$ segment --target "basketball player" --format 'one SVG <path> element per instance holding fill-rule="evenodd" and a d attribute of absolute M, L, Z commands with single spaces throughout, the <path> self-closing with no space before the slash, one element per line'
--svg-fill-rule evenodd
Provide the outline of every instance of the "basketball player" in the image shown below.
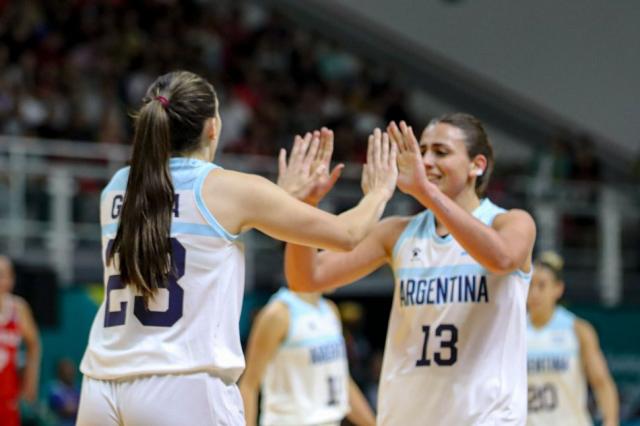
<path fill-rule="evenodd" d="M 619 408 L 616 387 L 609 373 L 605 359 L 599 346 L 597 334 L 591 325 L 557 304 L 564 290 L 562 273 L 564 261 L 556 252 L 544 252 L 536 260 L 527 302 L 529 316 L 527 335 L 528 359 L 528 413 L 527 424 L 532 426 L 541 425 L 547 426 L 560 425 L 593 425 L 587 409 L 587 382 L 590 384 L 603 417 L 603 425 L 610 426 L 617 425 Z"/>
<path fill-rule="evenodd" d="M 241 397 L 235 384 L 245 365 L 239 339 L 239 323 L 244 281 L 244 253 L 237 236 L 254 227 L 274 238 L 336 250 L 349 250 L 366 235 L 379 218 L 394 189 L 397 175 L 395 147 L 370 145 L 372 160 L 365 169 L 366 194 L 357 206 L 337 217 L 313 208 L 297 200 L 264 178 L 222 169 L 212 163 L 222 125 L 218 112 L 218 103 L 213 86 L 197 75 L 180 71 L 161 76 L 152 83 L 136 118 L 131 166 L 117 172 L 102 193 L 101 206 L 105 299 L 95 318 L 81 367 L 84 376 L 78 418 L 78 425 L 244 425 Z M 303 157 L 307 182 L 313 177 L 320 142 L 308 136 L 298 140 L 291 155 Z"/>
<path fill-rule="evenodd" d="M 0 421 L 3 426 L 20 426 L 19 409 L 19 403 L 20 397 L 31 403 L 37 399 L 41 348 L 38 330 L 30 309 L 25 300 L 18 296 L 11 294 L 15 283 L 15 275 L 12 263 L 8 257 L 0 255 Z M 26 354 L 24 370 L 20 379 L 17 363 L 17 355 L 21 341 L 25 344 Z"/>
<path fill-rule="evenodd" d="M 256 425 L 258 390 L 262 383 L 262 392 L 260 426 L 338 425 L 345 416 L 355 425 L 375 425 L 375 419 L 369 404 L 349 374 L 341 323 L 337 308 L 333 302 L 322 297 L 320 293 L 298 293 L 283 288 L 276 293 L 254 321 L 247 349 L 247 368 L 240 382 L 240 389 L 244 401 L 247 426 Z"/>
<path fill-rule="evenodd" d="M 398 188 L 413 197 L 428 210 L 411 217 L 392 217 L 382 220 L 363 241 L 348 253 L 319 252 L 288 243 L 285 258 L 286 276 L 295 291 L 319 291 L 344 285 L 365 276 L 385 263 L 393 267 L 395 286 L 380 383 L 377 420 L 379 425 L 523 425 L 526 421 L 526 300 L 531 270 L 531 256 L 536 230 L 531 215 L 521 210 L 504 210 L 484 197 L 494 163 L 492 148 L 482 124 L 469 114 L 454 113 L 435 119 L 423 130 L 419 145 L 410 126 L 401 121 L 399 128 L 393 121 L 387 128 L 388 137 L 398 146 Z"/>

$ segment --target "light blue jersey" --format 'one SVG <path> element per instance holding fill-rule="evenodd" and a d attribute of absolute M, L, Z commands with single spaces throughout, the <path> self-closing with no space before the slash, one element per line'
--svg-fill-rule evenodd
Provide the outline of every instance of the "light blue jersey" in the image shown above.
<path fill-rule="evenodd" d="M 101 199 L 101 217 L 105 297 L 92 325 L 88 346 L 81 364 L 82 373 L 92 378 L 109 380 L 156 374 L 207 372 L 220 378 L 226 383 L 235 383 L 244 368 L 244 360 L 239 337 L 239 322 L 244 286 L 244 252 L 235 235 L 231 235 L 220 225 L 204 203 L 202 189 L 205 178 L 217 166 L 199 160 L 186 158 L 172 158 L 169 163 L 175 194 L 170 235 L 177 277 L 170 279 L 167 288 L 161 289 L 146 310 L 140 296 L 129 286 L 123 285 L 118 274 L 117 263 L 106 266 L 106 253 L 116 235 L 129 172 L 129 167 L 117 172 L 103 191 Z"/>
<path fill-rule="evenodd" d="M 337 424 L 345 417 L 349 410 L 348 399 L 348 367 L 341 323 L 334 311 L 324 299 L 320 298 L 316 306 L 298 297 L 294 292 L 283 288 L 274 295 L 270 303 L 279 302 L 284 303 L 289 311 L 289 330 L 286 338 L 267 367 L 262 384 L 262 399 L 260 424 L 264 426 L 279 425 L 304 425 Z"/>
<path fill-rule="evenodd" d="M 429 210 L 415 216 L 408 224 L 394 247 L 392 261 L 395 280 L 395 289 L 385 348 L 378 403 L 378 423 L 385 426 L 452 425 L 524 425 L 526 418 L 526 305 L 530 274 L 518 270 L 504 276 L 491 273 L 470 256 L 451 235 L 437 236 L 435 217 Z M 505 210 L 484 199 L 472 214 L 488 226 Z"/>
<path fill-rule="evenodd" d="M 552 426 L 556 425 L 579 426 L 592 424 L 587 407 L 587 384 L 581 357 L 580 344 L 575 331 L 575 315 L 562 307 L 557 307 L 548 323 L 543 328 L 536 328 L 529 319 L 527 328 L 528 366 L 528 415 L 527 424 L 531 426 Z"/>

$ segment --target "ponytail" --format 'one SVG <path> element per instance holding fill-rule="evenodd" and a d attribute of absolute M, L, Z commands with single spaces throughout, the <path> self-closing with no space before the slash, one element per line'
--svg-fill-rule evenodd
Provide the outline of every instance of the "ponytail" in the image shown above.
<path fill-rule="evenodd" d="M 158 288 L 163 287 L 174 270 L 171 254 L 170 230 L 175 194 L 168 162 L 172 155 L 189 155 L 202 147 L 202 134 L 206 120 L 218 115 L 218 100 L 213 86 L 198 75 L 184 71 L 176 71 L 158 77 L 149 87 L 143 105 L 134 118 L 135 126 L 131 164 L 119 225 L 113 245 L 107 255 L 107 265 L 111 264 L 118 255 L 116 268 L 124 285 L 133 285 L 136 292 L 142 296 L 146 307 Z"/>
<path fill-rule="evenodd" d="M 135 129 L 130 171 L 119 225 L 115 240 L 108 256 L 108 264 L 114 259 L 115 253 L 119 253 L 119 269 L 122 282 L 132 284 L 137 292 L 141 294 L 146 305 L 156 290 L 163 285 L 171 269 L 170 258 L 171 249 L 170 240 L 170 228 L 172 208 L 174 201 L 174 190 L 168 165 L 171 152 L 170 125 L 168 112 L 159 100 L 153 99 L 143 106 L 136 117 Z"/>

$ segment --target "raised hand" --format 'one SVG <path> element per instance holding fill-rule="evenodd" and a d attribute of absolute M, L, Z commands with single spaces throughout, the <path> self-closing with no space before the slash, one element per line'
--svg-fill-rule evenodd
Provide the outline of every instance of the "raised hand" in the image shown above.
<path fill-rule="evenodd" d="M 334 133 L 329 129 L 323 127 L 320 131 L 320 146 L 315 159 L 311 166 L 311 173 L 314 177 L 312 190 L 304 200 L 310 204 L 317 205 L 333 187 L 340 176 L 345 165 L 341 163 L 335 166 L 329 173 L 334 144 Z"/>
<path fill-rule="evenodd" d="M 389 200 L 393 194 L 398 176 L 397 159 L 397 147 L 390 141 L 387 133 L 382 133 L 377 127 L 368 138 L 367 161 L 363 168 L 362 179 L 361 183 L 363 192 L 366 194 L 373 190 L 382 191 Z"/>
<path fill-rule="evenodd" d="M 398 174 L 397 185 L 400 190 L 405 193 L 414 196 L 420 193 L 423 185 L 431 185 L 427 178 L 418 143 L 411 127 L 406 125 L 405 121 L 401 121 L 399 128 L 393 120 L 387 127 L 387 131 L 394 145 L 398 150 L 397 162 L 398 166 Z"/>
<path fill-rule="evenodd" d="M 339 164 L 329 173 L 330 162 L 333 149 L 333 132 L 323 127 L 322 131 L 309 132 L 303 137 L 297 135 L 287 164 L 286 149 L 280 149 L 279 160 L 279 171 L 277 184 L 293 196 L 312 204 L 317 204 L 333 186 L 339 177 L 345 165 Z"/>

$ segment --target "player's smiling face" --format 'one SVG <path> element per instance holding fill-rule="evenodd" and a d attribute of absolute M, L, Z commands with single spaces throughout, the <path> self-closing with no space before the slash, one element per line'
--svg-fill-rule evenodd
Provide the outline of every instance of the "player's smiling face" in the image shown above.
<path fill-rule="evenodd" d="M 465 143 L 466 136 L 463 130 L 447 123 L 434 123 L 425 128 L 420 139 L 420 149 L 426 173 L 428 180 L 434 184 L 449 197 L 453 198 L 469 186 L 473 189 L 475 178 L 470 171 L 472 166 Z"/>

